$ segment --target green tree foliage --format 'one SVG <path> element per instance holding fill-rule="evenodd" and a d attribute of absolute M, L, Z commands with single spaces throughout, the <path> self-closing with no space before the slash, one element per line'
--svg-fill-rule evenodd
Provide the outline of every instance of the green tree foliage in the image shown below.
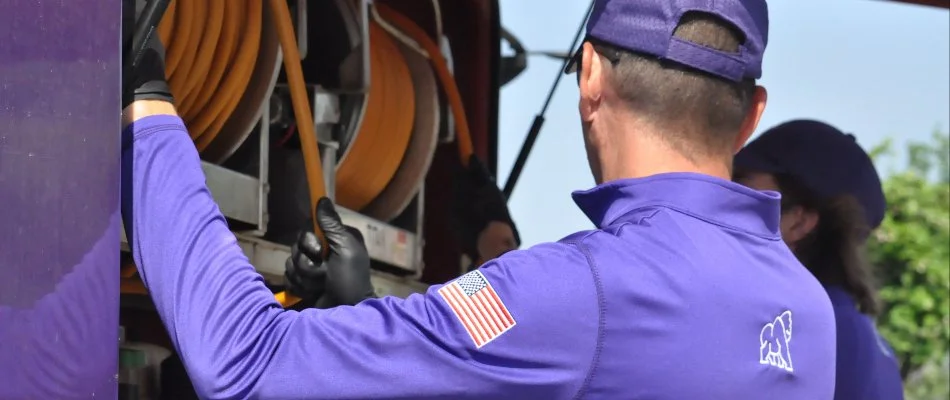
<path fill-rule="evenodd" d="M 950 375 L 950 354 L 940 363 L 932 363 L 911 374 L 905 382 L 905 398 L 908 400 L 945 400 L 950 398 L 950 382 L 948 382 Z"/>
<path fill-rule="evenodd" d="M 946 356 L 950 342 L 950 136 L 936 131 L 929 142 L 910 142 L 907 148 L 908 165 L 900 171 L 893 172 L 883 183 L 888 202 L 888 214 L 882 225 L 872 236 L 868 246 L 871 259 L 877 267 L 881 285 L 880 295 L 885 304 L 885 309 L 878 321 L 882 333 L 892 345 L 901 364 L 901 370 L 904 377 L 926 365 L 940 364 Z M 890 155 L 890 142 L 886 142 L 871 152 L 876 160 Z"/>

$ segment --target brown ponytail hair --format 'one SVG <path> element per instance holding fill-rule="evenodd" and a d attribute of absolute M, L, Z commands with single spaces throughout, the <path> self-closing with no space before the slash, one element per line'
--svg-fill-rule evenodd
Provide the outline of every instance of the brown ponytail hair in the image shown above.
<path fill-rule="evenodd" d="M 795 253 L 801 262 L 822 284 L 842 286 L 852 297 L 862 313 L 873 316 L 878 314 L 880 306 L 876 291 L 876 283 L 871 265 L 867 260 L 865 246 L 870 230 L 865 220 L 862 205 L 851 195 L 841 195 L 829 198 L 821 198 L 793 177 L 786 175 L 777 175 L 776 180 L 782 194 L 782 211 L 798 206 L 817 213 L 819 218 L 816 227 L 804 238 L 796 244 Z"/>

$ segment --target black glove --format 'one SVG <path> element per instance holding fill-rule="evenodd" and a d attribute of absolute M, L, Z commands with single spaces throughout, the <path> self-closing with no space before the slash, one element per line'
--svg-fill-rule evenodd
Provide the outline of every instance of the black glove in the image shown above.
<path fill-rule="evenodd" d="M 353 227 L 344 226 L 331 200 L 322 197 L 316 208 L 315 213 L 319 227 L 324 233 L 330 250 L 325 260 L 322 254 L 322 246 L 318 238 L 313 232 L 305 231 L 301 233 L 297 241 L 292 247 L 292 253 L 285 265 L 285 277 L 290 293 L 301 298 L 305 301 L 316 301 L 317 308 L 327 308 L 339 305 L 354 305 L 367 298 L 376 297 L 370 279 L 370 259 L 361 233 Z"/>
<path fill-rule="evenodd" d="M 473 154 L 469 161 L 468 167 L 460 170 L 457 179 L 454 179 L 454 214 L 455 228 L 460 236 L 460 242 L 463 252 L 473 260 L 482 259 L 478 253 L 477 243 L 480 233 L 493 221 L 503 222 L 511 226 L 516 241 L 516 245 L 520 245 L 520 237 L 508 210 L 506 198 L 483 163 Z"/>
<path fill-rule="evenodd" d="M 175 103 L 166 79 L 165 64 L 165 51 L 156 30 L 149 38 L 136 66 L 124 65 L 123 74 L 122 109 L 124 109 L 135 100 L 160 100 Z M 135 22 L 143 11 L 146 0 L 123 0 L 123 57 L 138 49 L 132 49 L 132 38 L 135 27 Z"/>

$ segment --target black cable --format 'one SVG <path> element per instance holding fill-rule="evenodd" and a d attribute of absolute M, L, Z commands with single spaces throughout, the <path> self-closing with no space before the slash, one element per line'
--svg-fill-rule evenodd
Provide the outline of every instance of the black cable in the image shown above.
<path fill-rule="evenodd" d="M 527 159 L 540 132 L 542 126 L 545 120 L 544 115 L 551 101 L 565 69 L 570 61 L 570 56 L 564 59 L 562 66 L 558 69 L 556 77 L 549 91 L 546 99 L 540 112 L 536 115 L 505 184 L 503 191 L 506 198 L 510 199 L 514 188 L 522 172 Z M 584 31 L 584 28 L 594 5 L 594 1 L 592 1 L 576 32 L 575 36 L 568 51 L 568 54 L 573 54 Z"/>

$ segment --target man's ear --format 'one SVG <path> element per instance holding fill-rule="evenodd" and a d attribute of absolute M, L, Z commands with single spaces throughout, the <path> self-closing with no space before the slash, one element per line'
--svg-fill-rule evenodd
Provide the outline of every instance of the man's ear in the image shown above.
<path fill-rule="evenodd" d="M 580 101 L 579 105 L 581 118 L 583 122 L 590 122 L 601 100 L 603 88 L 602 80 L 604 71 L 601 57 L 599 57 L 590 42 L 584 42 L 582 46 L 582 51 L 581 64 L 578 70 L 578 74 Z"/>
<path fill-rule="evenodd" d="M 783 238 L 788 245 L 794 250 L 794 245 L 806 237 L 815 230 L 819 221 L 819 217 L 818 213 L 800 206 L 796 206 L 782 214 L 782 232 Z"/>
<path fill-rule="evenodd" d="M 758 125 L 767 103 L 767 92 L 765 88 L 761 86 L 756 86 L 750 107 L 734 143 L 733 154 L 741 150 L 750 137 L 754 132 Z"/>

